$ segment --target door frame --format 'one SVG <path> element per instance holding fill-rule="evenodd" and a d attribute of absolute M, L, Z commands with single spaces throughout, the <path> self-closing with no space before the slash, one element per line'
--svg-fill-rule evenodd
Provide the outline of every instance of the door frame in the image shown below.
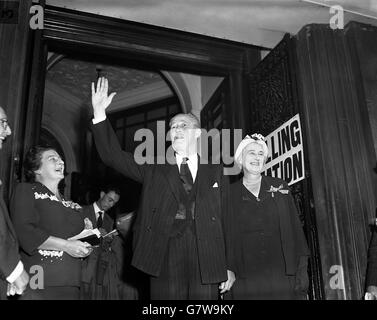
<path fill-rule="evenodd" d="M 296 39 L 287 33 L 279 43 L 265 57 L 249 75 L 250 79 L 250 107 L 246 110 L 248 118 L 252 120 L 247 132 L 258 132 L 267 135 L 299 112 L 303 120 L 302 92 L 298 80 L 298 75 L 299 70 L 297 62 L 296 45 Z M 302 221 L 310 252 L 310 257 L 308 265 L 309 275 L 309 299 L 320 300 L 324 298 L 324 285 L 317 226 L 312 188 L 312 173 L 310 169 L 308 146 L 304 120 L 302 121 L 302 133 L 304 150 L 305 178 L 290 187 L 299 213 L 300 220 Z"/>
<path fill-rule="evenodd" d="M 46 70 L 47 52 L 52 51 L 59 54 L 72 55 L 91 61 L 109 62 L 139 69 L 176 71 L 209 76 L 220 76 L 228 79 L 230 99 L 225 118 L 229 128 L 246 128 L 244 113 L 245 106 L 248 102 L 247 86 L 243 84 L 246 74 L 260 61 L 261 51 L 267 49 L 261 47 L 156 26 L 62 8 L 46 5 L 44 12 L 44 29 L 34 33 L 33 51 L 30 56 L 32 63 L 28 86 L 29 90 L 23 109 L 19 115 L 26 115 L 23 127 L 25 131 L 23 145 L 13 158 L 23 159 L 27 149 L 38 141 L 43 109 L 44 81 Z M 22 181 L 22 166 L 17 166 L 17 172 L 11 172 Z"/>

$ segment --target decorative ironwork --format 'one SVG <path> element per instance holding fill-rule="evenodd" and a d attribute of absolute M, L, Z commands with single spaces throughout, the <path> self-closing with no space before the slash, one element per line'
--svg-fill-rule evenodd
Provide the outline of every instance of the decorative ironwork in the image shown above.
<path fill-rule="evenodd" d="M 302 189 L 302 183 L 297 183 L 292 186 L 291 185 L 292 195 L 293 196 L 299 213 L 299 217 L 301 222 L 303 226 L 305 225 L 305 221 L 304 210 L 305 210 L 304 203 L 304 196 L 305 196 Z"/>
<path fill-rule="evenodd" d="M 279 45 L 270 52 L 261 63 L 259 63 L 250 76 L 251 124 L 251 128 L 253 132 L 259 132 L 266 135 L 275 129 L 295 114 L 295 105 L 291 85 L 292 81 L 288 54 L 287 41 L 283 41 Z"/>
<path fill-rule="evenodd" d="M 224 116 L 226 111 L 226 107 L 225 86 L 226 82 L 222 82 L 216 90 L 215 92 L 202 110 L 200 115 L 201 121 L 201 127 L 209 131 L 214 128 L 220 131 L 226 126 L 226 117 Z M 221 159 L 222 145 L 222 137 L 220 133 L 220 147 L 219 154 L 212 154 L 212 139 L 209 139 L 208 144 L 207 152 L 208 160 L 216 158 L 217 159 Z"/>
<path fill-rule="evenodd" d="M 286 121 L 299 112 L 297 91 L 294 75 L 295 68 L 292 64 L 292 57 L 293 53 L 290 36 L 286 35 L 282 41 L 260 62 L 252 72 L 249 77 L 250 83 L 250 133 L 256 132 L 267 135 L 280 126 Z M 309 246 L 311 254 L 308 269 L 310 280 L 309 297 L 312 299 L 321 299 L 323 296 L 323 288 L 319 250 L 317 231 L 315 220 L 314 211 L 310 203 L 312 197 L 310 175 L 307 167 L 306 179 L 291 186 L 292 194 L 295 200 L 299 215 Z"/>

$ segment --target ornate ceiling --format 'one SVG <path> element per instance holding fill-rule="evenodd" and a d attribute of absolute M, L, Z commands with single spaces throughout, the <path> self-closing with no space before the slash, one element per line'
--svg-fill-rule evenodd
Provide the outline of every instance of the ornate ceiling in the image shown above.
<path fill-rule="evenodd" d="M 140 88 L 144 86 L 164 81 L 158 73 L 108 65 L 101 65 L 89 62 L 67 58 L 64 58 L 50 68 L 47 74 L 46 80 L 51 82 L 83 101 L 88 101 L 91 94 L 91 83 L 96 81 L 99 71 L 101 76 L 106 76 L 109 80 L 109 92 L 117 92 L 118 94 L 125 91 L 129 91 Z"/>

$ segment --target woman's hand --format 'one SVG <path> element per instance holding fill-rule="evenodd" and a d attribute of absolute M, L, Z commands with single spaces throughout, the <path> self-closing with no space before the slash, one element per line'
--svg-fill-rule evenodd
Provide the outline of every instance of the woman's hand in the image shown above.
<path fill-rule="evenodd" d="M 80 241 L 78 240 L 67 240 L 65 245 L 65 249 L 64 251 L 71 256 L 75 258 L 83 258 L 87 256 L 91 253 L 93 249 L 91 248 L 89 243 Z"/>
<path fill-rule="evenodd" d="M 106 113 L 105 111 L 112 101 L 112 100 L 116 93 L 115 92 L 108 95 L 108 81 L 105 77 L 100 77 L 97 82 L 97 84 L 96 89 L 93 81 L 92 84 L 92 104 L 93 108 L 94 118 L 104 118 L 106 117 Z"/>
<path fill-rule="evenodd" d="M 93 225 L 90 219 L 89 218 L 85 218 L 84 221 L 85 226 L 84 229 L 93 229 Z"/>

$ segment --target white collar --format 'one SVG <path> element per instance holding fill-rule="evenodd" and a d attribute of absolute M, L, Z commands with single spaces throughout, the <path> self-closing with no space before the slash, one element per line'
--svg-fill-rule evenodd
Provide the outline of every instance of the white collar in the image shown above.
<path fill-rule="evenodd" d="M 96 202 L 94 202 L 93 204 L 95 215 L 96 213 L 96 217 L 100 216 L 99 215 L 99 212 L 104 212 L 104 211 L 100 209 Z"/>
<path fill-rule="evenodd" d="M 178 166 L 183 162 L 183 158 L 188 158 L 188 160 L 192 165 L 196 165 L 198 161 L 198 154 L 196 153 L 192 154 L 188 156 L 182 156 L 177 153 L 176 154 L 176 158 Z"/>

